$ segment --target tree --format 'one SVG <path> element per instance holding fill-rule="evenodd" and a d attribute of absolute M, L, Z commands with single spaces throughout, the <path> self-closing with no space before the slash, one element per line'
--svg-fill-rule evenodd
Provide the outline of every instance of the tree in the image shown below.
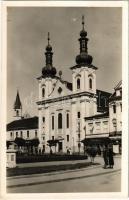
<path fill-rule="evenodd" d="M 17 147 L 24 146 L 25 146 L 25 140 L 23 138 L 17 137 L 18 138 L 15 138 L 14 142 L 19 146 Z"/>
<path fill-rule="evenodd" d="M 31 140 L 31 151 L 33 153 L 35 152 L 35 153 L 37 153 L 37 148 L 40 142 L 39 142 L 39 139 L 38 138 L 35 138 Z M 33 151 L 34 151 L 34 152 Z"/>
<path fill-rule="evenodd" d="M 31 140 L 31 145 L 37 147 L 38 147 L 39 143 L 40 143 L 38 138 L 35 138 Z"/>
<path fill-rule="evenodd" d="M 17 137 L 16 137 L 14 141 L 17 145 L 18 146 L 18 150 L 19 152 L 19 148 L 25 146 L 25 140 L 23 138 Z"/>
<path fill-rule="evenodd" d="M 91 146 L 87 147 L 86 153 L 87 151 L 87 153 L 90 157 L 92 164 L 94 161 L 95 156 L 96 157 L 98 151 L 97 146 Z"/>
<path fill-rule="evenodd" d="M 55 146 L 55 153 L 56 151 L 56 146 L 59 141 L 60 140 L 49 140 L 47 141 L 49 148 L 50 146 L 50 153 L 52 153 L 52 148 L 51 150 L 52 146 Z"/>

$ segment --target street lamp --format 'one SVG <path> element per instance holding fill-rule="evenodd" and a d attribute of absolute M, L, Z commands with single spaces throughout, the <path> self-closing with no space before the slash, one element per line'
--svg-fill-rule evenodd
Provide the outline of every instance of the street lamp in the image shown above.
<path fill-rule="evenodd" d="M 78 143 L 79 155 L 80 153 L 80 120 L 78 120 Z"/>
<path fill-rule="evenodd" d="M 84 147 L 84 155 L 86 151 L 86 144 L 85 146 L 86 138 L 86 124 L 84 127 L 85 134 L 85 138 Z"/>
<path fill-rule="evenodd" d="M 73 143 L 73 154 L 74 152 L 74 137 L 72 137 Z"/>

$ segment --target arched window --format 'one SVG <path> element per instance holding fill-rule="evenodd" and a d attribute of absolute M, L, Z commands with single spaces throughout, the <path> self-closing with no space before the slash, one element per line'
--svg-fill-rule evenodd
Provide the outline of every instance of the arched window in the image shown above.
<path fill-rule="evenodd" d="M 29 131 L 27 131 L 27 138 L 29 138 Z"/>
<path fill-rule="evenodd" d="M 62 114 L 60 112 L 58 115 L 58 129 L 62 129 Z"/>
<path fill-rule="evenodd" d="M 116 105 L 113 105 L 113 113 L 116 113 Z"/>
<path fill-rule="evenodd" d="M 42 97 L 45 97 L 45 89 L 43 87 L 42 92 Z"/>
<path fill-rule="evenodd" d="M 90 77 L 89 82 L 89 88 L 92 89 L 92 79 Z"/>
<path fill-rule="evenodd" d="M 67 113 L 66 118 L 66 127 L 69 128 L 69 113 Z"/>
<path fill-rule="evenodd" d="M 77 89 L 80 89 L 80 78 L 78 78 L 77 81 Z"/>
<path fill-rule="evenodd" d="M 78 112 L 77 115 L 78 118 L 80 118 L 80 112 Z"/>
<path fill-rule="evenodd" d="M 54 116 L 52 116 L 52 130 L 54 130 Z"/>

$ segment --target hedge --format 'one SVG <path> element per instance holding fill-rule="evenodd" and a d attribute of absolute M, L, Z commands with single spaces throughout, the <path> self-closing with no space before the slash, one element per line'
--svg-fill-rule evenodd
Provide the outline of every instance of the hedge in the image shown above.
<path fill-rule="evenodd" d="M 30 156 L 26 155 L 17 155 L 16 158 L 16 163 L 26 163 L 41 162 L 56 161 L 61 161 L 76 160 L 83 160 L 89 158 L 85 155 L 53 155 L 55 154 L 51 155 L 47 155 L 47 154 L 45 155 L 28 155 Z"/>

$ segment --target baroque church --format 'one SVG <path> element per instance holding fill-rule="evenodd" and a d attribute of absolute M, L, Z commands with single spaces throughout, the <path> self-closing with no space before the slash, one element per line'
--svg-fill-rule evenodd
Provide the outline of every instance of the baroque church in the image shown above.
<path fill-rule="evenodd" d="M 80 51 L 79 55 L 76 56 L 75 65 L 70 68 L 72 73 L 71 82 L 63 80 L 61 70 L 57 74 L 57 70 L 53 63 L 53 51 L 50 42 L 50 36 L 48 32 L 48 43 L 46 47 L 45 55 L 46 63 L 42 70 L 41 76 L 37 78 L 39 86 L 39 98 L 37 103 L 39 115 L 38 117 L 23 119 L 21 115 L 22 106 L 21 106 L 19 94 L 17 94 L 15 108 L 16 116 L 21 118 L 7 124 L 8 140 L 10 140 L 12 129 L 14 132 L 13 138 L 18 137 L 33 139 L 34 137 L 38 137 L 40 143 L 38 144 L 39 149 L 50 153 L 49 142 L 56 141 L 56 148 L 52 147 L 53 152 L 61 152 L 66 153 L 68 149 L 73 153 L 80 152 L 78 153 L 84 152 L 84 146 L 93 142 L 93 144 L 101 145 L 104 142 L 111 140 L 115 146 L 117 146 L 116 152 L 120 152 L 122 129 L 122 121 L 121 117 L 122 111 L 122 81 L 114 88 L 114 94 L 99 90 L 96 87 L 96 72 L 98 68 L 93 63 L 93 57 L 88 52 L 88 40 L 87 33 L 85 29 L 84 17 L 82 17 L 82 28 L 79 39 Z M 20 134 L 24 126 L 24 132 L 21 136 Z"/>
<path fill-rule="evenodd" d="M 80 142 L 87 137 L 89 126 L 91 130 L 89 136 L 93 136 L 93 123 L 86 124 L 85 119 L 87 122 L 86 118 L 100 114 L 98 118 L 103 118 L 104 115 L 109 116 L 108 110 L 109 108 L 109 98 L 111 94 L 106 92 L 101 91 L 96 89 L 96 75 L 97 67 L 92 64 L 93 60 L 92 56 L 88 54 L 88 42 L 87 33 L 84 26 L 84 17 L 82 17 L 82 29 L 80 32 L 79 44 L 80 46 L 80 53 L 76 57 L 76 64 L 70 68 L 72 72 L 72 82 L 68 82 L 62 79 L 60 71 L 58 77 L 57 71 L 53 64 L 53 56 L 52 47 L 50 44 L 49 32 L 48 35 L 48 43 L 45 54 L 46 60 L 46 65 L 42 69 L 42 75 L 38 78 L 39 86 L 39 101 L 37 102 L 39 113 L 39 129 L 40 147 L 45 149 L 45 151 L 48 151 L 47 141 L 52 140 L 58 140 L 57 151 L 65 152 L 70 149 L 74 152 L 80 152 L 84 151 L 84 145 Z M 106 132 L 106 137 L 109 137 L 109 126 L 107 121 L 103 120 L 105 124 L 101 123 L 97 134 L 103 136 L 103 131 Z M 106 130 L 102 130 L 103 125 L 104 127 Z"/>

